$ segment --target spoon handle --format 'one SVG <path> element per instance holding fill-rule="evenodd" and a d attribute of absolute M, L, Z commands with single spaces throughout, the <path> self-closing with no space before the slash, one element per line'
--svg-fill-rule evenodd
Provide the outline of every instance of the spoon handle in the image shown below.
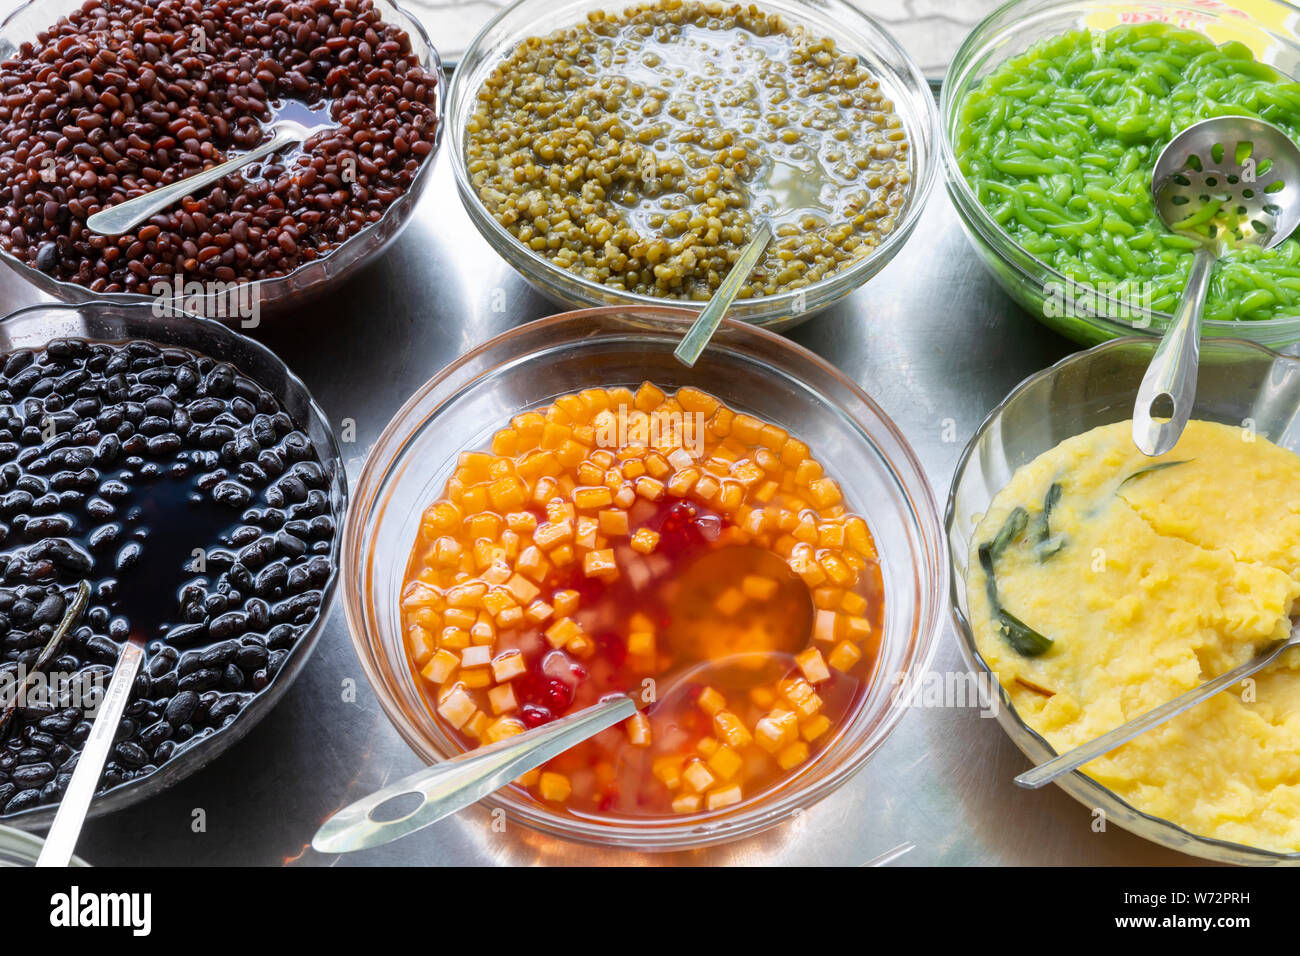
<path fill-rule="evenodd" d="M 384 845 L 428 826 L 472 804 L 570 748 L 636 713 L 635 701 L 625 695 L 600 702 L 560 720 L 423 769 L 338 811 L 319 828 L 312 841 L 312 847 L 320 853 L 344 853 Z M 371 814 L 391 799 L 408 795 L 419 797 L 420 802 L 395 820 L 375 820 Z"/>
<path fill-rule="evenodd" d="M 132 687 L 144 656 L 142 648 L 132 640 L 123 647 L 103 700 L 99 704 L 91 729 L 36 863 L 37 867 L 66 867 L 70 862 L 83 824 L 130 696 Z"/>
<path fill-rule="evenodd" d="M 1149 365 L 1137 393 L 1132 424 L 1134 442 L 1145 455 L 1154 457 L 1168 452 L 1175 446 L 1187 423 L 1195 400 L 1202 318 L 1215 258 L 1209 249 L 1202 247 L 1196 251 L 1182 299 Z M 1156 421 L 1152 415 L 1152 406 L 1163 396 L 1168 396 L 1172 403 L 1172 411 L 1167 421 Z"/>
<path fill-rule="evenodd" d="M 1235 668 L 1186 692 L 1093 740 L 1066 752 L 1016 777 L 1015 784 L 1028 789 L 1038 789 L 1065 774 L 1133 739 L 1156 726 L 1163 723 L 1265 667 L 1288 649 L 1300 645 L 1300 636 L 1293 634 L 1291 638 Z"/>
<path fill-rule="evenodd" d="M 683 338 L 674 353 L 677 359 L 688 367 L 693 367 L 735 299 L 772 237 L 770 226 L 764 222 L 742 250 L 737 260 Z"/>
<path fill-rule="evenodd" d="M 91 231 L 106 236 L 120 236 L 138 224 L 240 168 L 288 146 L 302 141 L 301 133 L 283 128 L 268 142 L 232 159 L 139 196 L 99 211 L 88 218 L 86 224 Z"/>

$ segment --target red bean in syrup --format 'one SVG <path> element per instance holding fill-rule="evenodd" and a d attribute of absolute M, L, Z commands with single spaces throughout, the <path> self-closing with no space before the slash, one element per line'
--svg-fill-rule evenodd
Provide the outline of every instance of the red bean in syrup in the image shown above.
<path fill-rule="evenodd" d="M 161 8 L 140 0 L 119 0 L 111 5 L 87 4 L 22 46 L 0 68 L 0 246 L 48 275 L 104 292 L 150 292 L 155 281 L 175 276 L 224 282 L 280 276 L 327 253 L 375 221 L 408 189 L 433 146 L 437 113 L 437 78 L 423 70 L 404 30 L 383 22 L 371 0 L 178 0 Z M 291 96 L 318 110 L 326 105 L 338 127 L 316 134 L 305 148 L 243 170 L 118 238 L 90 234 L 84 223 L 89 214 L 200 170 L 261 142 L 276 112 Z"/>
<path fill-rule="evenodd" d="M 144 775 L 226 726 L 273 680 L 296 642 L 319 613 L 336 529 L 326 475 L 310 442 L 269 392 L 228 365 L 197 354 L 138 341 L 121 345 L 60 338 L 40 350 L 15 350 L 0 363 L 0 672 L 32 664 L 64 613 L 66 595 L 84 577 L 94 585 L 93 601 L 48 669 L 106 683 L 123 642 L 135 633 L 147 642 L 148 652 L 101 783 L 104 790 Z M 0 813 L 6 814 L 58 800 L 90 730 L 79 708 L 29 700 L 0 742 Z"/>

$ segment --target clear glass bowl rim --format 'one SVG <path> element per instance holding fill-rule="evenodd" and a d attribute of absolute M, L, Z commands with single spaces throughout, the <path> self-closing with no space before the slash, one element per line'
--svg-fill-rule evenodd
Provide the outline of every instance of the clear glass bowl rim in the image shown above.
<path fill-rule="evenodd" d="M 1021 280 L 1039 289 L 1053 282 L 1066 289 L 1078 284 L 1024 248 L 989 216 L 962 173 L 953 149 L 952 136 L 966 90 L 967 74 L 984 58 L 995 41 L 1014 31 L 1015 27 L 1000 22 L 1019 7 L 1033 7 L 1040 18 L 1094 5 L 1087 0 L 1057 0 L 1053 4 L 1037 0 L 1007 0 L 972 29 L 953 56 L 942 84 L 939 107 L 941 158 L 947 190 L 963 221 L 1004 264 L 1015 271 Z M 1204 320 L 1204 333 L 1225 338 L 1241 338 L 1244 326 L 1277 336 L 1277 341 L 1300 336 L 1300 315 L 1253 321 Z M 1141 314 L 1133 324 L 1106 316 L 1092 316 L 1088 321 L 1110 328 L 1115 336 L 1161 335 L 1173 313 L 1142 309 L 1125 302 L 1127 310 Z M 1179 0 L 1145 0 L 1131 4 L 1135 9 L 1164 8 L 1184 11 L 1187 5 Z M 1278 34 L 1255 21 L 1253 26 L 1300 54 L 1300 38 Z M 1258 0 L 1285 10 L 1294 10 L 1294 5 L 1278 0 Z M 1118 0 L 1095 0 L 1097 8 L 1119 6 Z M 1211 8 L 1197 8 L 1198 15 L 1218 16 Z M 953 92 L 963 85 L 960 96 Z M 1109 298 L 1098 292 L 1097 299 Z"/>
<path fill-rule="evenodd" d="M 969 549 L 956 530 L 958 488 L 988 429 L 1024 391 L 1073 365 L 1090 361 L 1096 353 L 1138 347 L 1154 351 L 1158 342 L 1150 337 L 1124 336 L 1072 353 L 1046 368 L 1024 378 L 988 413 L 964 448 L 954 470 L 943 518 L 949 576 L 949 604 L 959 648 L 966 663 L 998 690 L 1000 714 L 1010 715 L 1015 732 L 999 719 L 1000 725 L 1020 751 L 1034 763 L 1040 763 L 1058 754 L 1046 739 L 1023 720 L 997 677 L 980 653 L 970 624 L 960 606 L 965 580 L 953 562 L 953 541 Z M 1116 806 L 1151 828 L 1151 834 L 1128 827 L 1122 815 L 1111 815 L 1115 822 L 1142 838 L 1183 853 L 1192 853 L 1188 845 L 1206 850 L 1198 855 L 1221 862 L 1257 865 L 1263 863 L 1300 865 L 1300 851 L 1285 853 L 1200 835 L 1168 820 L 1137 809 L 1107 787 L 1078 770 L 1057 779 L 1056 784 L 1086 807 Z M 1225 337 L 1215 340 L 1215 348 L 1241 348 L 1259 353 L 1274 362 L 1284 362 L 1300 366 L 1300 358 L 1288 356 L 1246 339 Z"/>
<path fill-rule="evenodd" d="M 525 274 L 532 281 L 539 281 L 550 292 L 556 282 L 580 289 L 588 307 L 597 308 L 611 304 L 701 310 L 706 302 L 662 298 L 614 289 L 561 268 L 521 243 L 485 209 L 470 181 L 464 158 L 463 126 L 477 90 L 468 90 L 467 65 L 479 57 L 494 28 L 524 6 L 548 7 L 548 0 L 515 0 L 497 13 L 475 37 L 457 63 L 448 94 L 447 122 L 452 128 L 450 150 L 458 195 L 479 232 L 498 250 L 514 248 L 519 258 L 528 264 Z M 800 290 L 738 300 L 735 309 L 757 315 L 752 324 L 786 325 L 779 316 L 802 315 L 794 309 L 802 301 L 810 302 L 802 317 L 809 317 L 822 306 L 813 302 L 823 295 L 827 304 L 859 287 L 894 257 L 911 236 L 929 200 L 937 175 L 940 136 L 939 114 L 932 94 L 924 96 L 925 116 L 904 115 L 907 125 L 923 130 L 929 141 L 921 161 L 915 164 L 913 190 L 893 231 L 875 251 L 852 265 Z M 864 28 L 879 35 L 890 55 L 906 65 L 907 75 L 890 72 L 889 83 L 899 90 L 929 90 L 929 84 L 919 67 L 885 25 L 845 0 L 820 0 L 857 29 Z M 512 37 L 512 46 L 526 38 L 522 33 Z M 616 1 L 604 6 L 619 7 L 633 5 Z"/>
<path fill-rule="evenodd" d="M 409 719 L 384 685 L 390 679 L 381 657 L 369 646 L 372 636 L 363 550 L 374 546 L 369 533 L 373 510 L 383 504 L 377 497 L 389 473 L 402 462 L 407 440 L 420 423 L 434 420 L 459 391 L 525 359 L 529 353 L 507 351 L 489 368 L 467 379 L 460 372 L 485 355 L 508 348 L 516 338 L 569 323 L 622 315 L 679 324 L 683 331 L 696 316 L 692 311 L 667 307 L 602 306 L 559 313 L 507 330 L 457 358 L 420 387 L 396 412 L 368 454 L 355 484 L 344 535 L 342 562 L 349 578 L 344 587 L 344 608 L 357 657 L 387 717 L 412 750 L 424 760 L 446 757 Z M 656 818 L 653 823 L 609 825 L 543 812 L 500 791 L 480 802 L 533 830 L 568 840 L 627 849 L 657 851 L 692 849 L 738 840 L 776 825 L 844 785 L 889 737 L 906 712 L 918 682 L 908 679 L 864 739 L 837 741 L 846 754 L 826 752 L 841 762 L 809 786 L 797 781 L 736 814 L 692 815 L 677 823 Z M 926 671 L 938 647 L 948 570 L 934 494 L 923 467 L 898 427 L 860 387 L 815 353 L 772 331 L 727 318 L 722 325 L 729 333 L 765 339 L 799 360 L 809 362 L 864 404 L 885 428 L 894 447 L 920 483 L 903 478 L 893 469 L 893 449 L 887 466 L 893 479 L 906 491 L 928 565 L 914 572 L 922 578 L 917 597 L 915 635 L 904 635 L 912 642 L 905 673 L 909 678 Z M 456 389 L 413 421 L 425 398 L 446 385 Z"/>
<path fill-rule="evenodd" d="M 0 825 L 0 861 L 7 861 L 12 864 L 34 866 L 44 845 L 43 839 L 31 833 L 8 826 Z M 68 865 L 74 868 L 85 868 L 91 866 L 78 856 L 73 855 Z"/>

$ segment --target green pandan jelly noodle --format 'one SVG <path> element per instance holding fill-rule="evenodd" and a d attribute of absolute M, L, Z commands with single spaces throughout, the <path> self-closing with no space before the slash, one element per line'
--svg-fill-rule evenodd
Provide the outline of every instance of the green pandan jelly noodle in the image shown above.
<path fill-rule="evenodd" d="M 1192 259 L 1194 241 L 1170 233 L 1160 221 L 1149 193 L 1152 170 L 1161 149 L 1180 131 L 1198 120 L 1224 114 L 1257 116 L 1300 140 L 1300 85 L 1253 59 L 1247 48 L 1235 42 L 1217 46 L 1202 34 L 1154 23 L 1099 32 L 1076 31 L 1038 42 L 1023 54 L 1004 62 L 965 97 L 960 110 L 954 148 L 961 170 L 984 208 L 1026 250 L 1070 279 L 1098 287 L 1127 289 L 1156 311 L 1172 312 L 1181 294 Z M 1300 314 L 1300 242 L 1293 236 L 1269 251 L 1249 246 L 1227 253 L 1216 270 L 1205 313 L 1207 320 L 1260 320 Z"/>

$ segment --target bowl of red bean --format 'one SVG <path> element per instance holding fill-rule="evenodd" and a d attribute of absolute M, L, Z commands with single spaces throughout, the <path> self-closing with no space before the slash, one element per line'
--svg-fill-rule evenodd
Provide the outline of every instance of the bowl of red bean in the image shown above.
<path fill-rule="evenodd" d="M 389 0 L 179 0 L 159 5 L 140 0 L 30 0 L 0 24 L 0 261 L 49 295 L 71 303 L 93 300 L 180 301 L 187 311 L 214 318 L 254 318 L 333 287 L 377 256 L 405 225 L 430 176 L 442 129 L 445 83 L 438 55 L 418 21 Z M 314 119 L 305 142 L 243 167 L 118 236 L 100 235 L 86 225 L 92 214 L 238 156 L 270 139 L 276 123 L 286 117 Z"/>

